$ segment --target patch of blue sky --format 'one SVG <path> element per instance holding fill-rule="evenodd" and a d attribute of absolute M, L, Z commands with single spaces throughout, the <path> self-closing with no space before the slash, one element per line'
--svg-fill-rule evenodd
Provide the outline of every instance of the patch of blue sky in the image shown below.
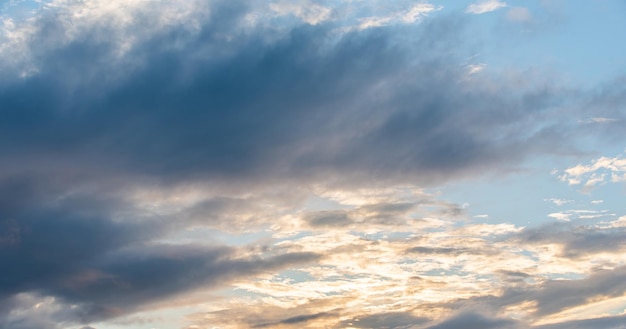
<path fill-rule="evenodd" d="M 541 174 L 530 172 L 525 172 L 496 178 L 466 181 L 451 184 L 444 188 L 444 195 L 448 201 L 468 205 L 464 208 L 468 215 L 478 222 L 493 224 L 508 223 L 523 227 L 538 226 L 554 220 L 546 215 L 551 214 L 551 204 L 543 200 L 557 197 L 564 198 L 572 198 L 576 196 L 576 192 L 561 184 L 548 172 Z"/>
<path fill-rule="evenodd" d="M 586 276 L 585 274 L 581 273 L 567 272 L 569 273 L 551 273 L 542 275 L 547 279 L 554 280 L 581 280 L 585 278 Z"/>
<path fill-rule="evenodd" d="M 466 13 L 466 35 L 479 51 L 474 61 L 486 64 L 487 68 L 499 71 L 513 70 L 522 72 L 535 70 L 561 77 L 576 86 L 590 87 L 613 78 L 615 74 L 623 71 L 626 67 L 626 45 L 622 40 L 620 31 L 626 30 L 626 20 L 622 17 L 626 6 L 623 1 L 615 0 L 593 1 L 580 0 L 568 1 L 566 5 L 561 1 L 518 0 L 516 1 L 502 1 L 508 6 L 478 15 Z M 464 12 L 468 5 L 479 1 L 442 2 L 445 8 L 439 14 Z"/>
<path fill-rule="evenodd" d="M 31 0 L 7 0 L 3 1 L 0 1 L 0 15 L 3 17 L 10 18 L 14 20 L 19 20 L 28 18 L 34 16 L 40 8 L 50 1 L 40 0 L 35 1 Z"/>
<path fill-rule="evenodd" d="M 365 240 L 372 241 L 400 241 L 407 240 L 413 237 L 416 232 L 406 231 L 386 231 L 372 232 L 354 231 L 350 231 L 350 234 L 357 236 Z M 421 229 L 420 232 L 424 232 Z"/>
<path fill-rule="evenodd" d="M 533 252 L 528 250 L 519 250 L 519 251 L 515 253 L 518 254 L 533 260 L 534 261 L 538 261 L 540 260 L 536 253 Z"/>
<path fill-rule="evenodd" d="M 271 295 L 260 292 L 247 290 L 246 288 L 236 287 L 230 289 L 222 289 L 214 292 L 213 295 L 217 296 L 217 298 L 227 298 L 225 299 L 237 297 L 242 298 L 257 298 L 260 296 L 269 296 Z"/>
<path fill-rule="evenodd" d="M 520 170 L 504 176 L 486 174 L 473 179 L 451 183 L 442 189 L 442 193 L 447 201 L 466 205 L 465 210 L 468 216 L 479 222 L 495 224 L 504 222 L 526 227 L 533 227 L 542 225 L 555 220 L 550 214 L 560 211 L 565 211 L 574 209 L 599 211 L 608 210 L 617 217 L 626 215 L 626 206 L 623 201 L 623 196 L 626 191 L 626 184 L 622 182 L 615 182 L 607 181 L 587 189 L 580 185 L 569 185 L 559 179 L 559 175 L 566 169 L 581 164 L 587 164 L 602 155 L 611 157 L 622 153 L 612 153 L 616 148 L 608 148 L 604 150 L 600 149 L 593 153 L 587 153 L 566 157 L 543 157 L 530 160 L 520 165 Z M 555 200 L 571 200 L 559 206 L 554 203 Z"/>
<path fill-rule="evenodd" d="M 308 272 L 301 270 L 289 269 L 291 270 L 285 270 L 279 273 L 277 276 L 276 280 L 280 281 L 286 279 L 290 281 L 290 283 L 299 283 L 314 280 L 314 277 L 309 274 Z"/>
<path fill-rule="evenodd" d="M 306 237 L 312 236 L 314 234 L 310 231 L 298 231 L 291 234 L 287 235 L 289 236 L 284 236 L 274 237 L 274 242 L 275 244 L 279 244 L 281 242 L 299 240 Z"/>
<path fill-rule="evenodd" d="M 313 194 L 308 197 L 304 204 L 303 208 L 309 211 L 321 211 L 340 210 L 353 208 L 351 206 L 343 204 L 331 199 L 323 197 Z"/>

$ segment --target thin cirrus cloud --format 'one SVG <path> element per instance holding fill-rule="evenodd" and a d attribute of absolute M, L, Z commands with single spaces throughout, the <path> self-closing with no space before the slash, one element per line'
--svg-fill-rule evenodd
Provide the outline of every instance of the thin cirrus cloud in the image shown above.
<path fill-rule="evenodd" d="M 485 0 L 470 4 L 466 9 L 466 13 L 477 14 L 482 14 L 494 11 L 508 6 L 506 3 L 498 0 Z"/>
<path fill-rule="evenodd" d="M 608 139 L 622 136 L 618 130 L 594 131 L 598 125 L 579 125 L 584 118 L 620 118 L 621 87 L 590 91 L 572 87 L 557 79 L 550 79 L 479 61 L 467 62 L 477 52 L 466 31 L 470 23 L 463 11 L 480 15 L 507 6 L 501 1 L 482 1 L 450 12 L 427 2 L 400 1 L 388 6 L 379 1 L 353 2 L 312 1 L 263 3 L 255 1 L 54 1 L 41 2 L 25 20 L 3 15 L 0 56 L 0 226 L 0 264 L 7 264 L 0 277 L 0 327 L 11 329 L 37 327 L 58 329 L 127 327 L 314 328 L 567 328 L 593 323 L 608 329 L 624 316 L 614 311 L 624 294 L 624 217 L 618 211 L 563 209 L 545 215 L 566 221 L 530 228 L 502 220 L 488 211 L 474 212 L 471 204 L 446 196 L 445 186 L 459 182 L 518 175 L 531 160 L 580 155 L 576 141 L 602 136 Z M 560 171 L 561 183 L 577 182 L 600 186 L 610 175 L 621 177 L 621 158 L 604 158 Z M 536 197 L 564 208 L 575 196 L 558 198 Z M 597 105 L 604 113 L 590 115 L 581 105 Z M 598 311 L 590 315 L 572 311 L 587 305 Z M 594 121 L 614 128 L 619 121 Z"/>

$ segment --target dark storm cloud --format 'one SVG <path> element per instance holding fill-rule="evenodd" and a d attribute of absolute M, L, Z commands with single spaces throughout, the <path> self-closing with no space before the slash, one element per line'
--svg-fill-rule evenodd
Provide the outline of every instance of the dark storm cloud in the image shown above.
<path fill-rule="evenodd" d="M 56 289 L 53 293 L 71 302 L 81 303 L 85 314 L 82 320 L 86 322 L 123 315 L 138 309 L 145 303 L 157 301 L 167 297 L 194 289 L 226 283 L 236 278 L 266 271 L 272 271 L 297 264 L 311 262 L 319 259 L 318 255 L 310 253 L 294 253 L 280 255 L 263 259 L 237 258 L 236 251 L 228 248 L 212 248 L 193 246 L 150 246 L 131 250 L 124 250 L 106 256 L 95 269 L 81 273 L 76 273 L 75 277 L 68 278 L 68 283 Z M 95 274 L 95 280 L 91 281 Z"/>
<path fill-rule="evenodd" d="M 176 180 L 197 177 L 315 177 L 324 174 L 399 180 L 409 174 L 419 181 L 438 181 L 454 175 L 519 159 L 527 152 L 526 137 L 510 134 L 555 96 L 530 90 L 519 98 L 472 89 L 462 66 L 456 53 L 462 29 L 456 19 L 430 20 L 419 26 L 370 29 L 338 34 L 332 25 L 298 26 L 282 34 L 260 27 L 253 32 L 241 32 L 239 27 L 247 11 L 243 2 L 217 3 L 199 33 L 176 27 L 141 39 L 122 59 L 115 57 L 116 43 L 103 37 L 111 27 L 97 25 L 69 42 L 54 42 L 66 29 L 50 14 L 41 19 L 30 47 L 36 55 L 39 73 L 4 85 L 0 91 L 0 102 L 2 127 L 0 153 L 19 162 L 34 156 L 67 165 L 77 161 L 98 170 L 122 171 Z M 414 36 L 409 40 L 396 37 L 401 34 Z M 543 101 L 525 102 L 530 96 Z M 134 57 L 140 64 L 130 65 Z"/>
<path fill-rule="evenodd" d="M 127 314 L 149 303 L 196 288 L 211 286 L 263 271 L 271 271 L 295 264 L 314 261 L 319 256 L 309 253 L 279 253 L 262 258 L 242 257 L 237 249 L 216 246 L 212 247 L 187 245 L 178 246 L 159 244 L 154 241 L 168 232 L 172 224 L 141 213 L 125 202 L 102 193 L 94 195 L 86 193 L 60 193 L 58 184 L 43 184 L 44 180 L 34 180 L 27 178 L 15 178 L 0 181 L 0 263 L 9 265 L 2 268 L 0 278 L 0 326 L 7 328 L 38 327 L 37 323 L 74 322 L 83 323 Z M 23 307 L 29 309 L 33 306 L 18 297 L 24 294 L 33 294 L 54 297 L 60 302 L 75 305 L 72 309 L 57 310 L 17 319 L 9 317 L 11 310 Z"/>

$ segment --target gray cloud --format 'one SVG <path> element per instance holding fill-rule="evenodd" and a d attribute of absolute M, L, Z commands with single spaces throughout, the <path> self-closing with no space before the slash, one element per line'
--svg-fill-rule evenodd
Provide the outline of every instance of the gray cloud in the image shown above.
<path fill-rule="evenodd" d="M 411 326 L 420 325 L 429 322 L 429 319 L 414 316 L 407 312 L 392 312 L 386 313 L 368 315 L 356 318 L 352 320 L 343 322 L 343 326 L 349 325 L 349 326 L 357 328 L 366 328 L 370 329 L 379 328 L 410 328 Z"/>
<path fill-rule="evenodd" d="M 437 254 L 452 255 L 456 255 L 468 253 L 476 253 L 476 250 L 472 250 L 465 248 L 441 247 L 414 247 L 407 250 L 407 252 L 413 253 L 426 254 Z"/>
<path fill-rule="evenodd" d="M 303 216 L 304 221 L 313 227 L 340 227 L 347 226 L 359 223 L 366 223 L 369 225 L 401 225 L 407 221 L 410 212 L 416 210 L 418 203 L 376 203 L 363 205 L 352 209 L 340 210 L 307 212 Z"/>
<path fill-rule="evenodd" d="M 591 319 L 583 320 L 568 321 L 562 323 L 539 326 L 533 327 L 539 329 L 584 329 L 588 328 L 611 329 L 623 329 L 625 326 L 626 316 L 610 316 Z"/>
<path fill-rule="evenodd" d="M 626 248 L 626 230 L 622 228 L 602 229 L 583 226 L 577 227 L 567 223 L 554 223 L 538 228 L 527 229 L 520 233 L 517 239 L 523 243 L 541 244 L 546 243 L 557 243 L 563 246 L 562 256 L 565 257 L 575 258 L 596 253 L 605 252 L 612 252 Z"/>
<path fill-rule="evenodd" d="M 353 224 L 354 220 L 349 216 L 349 212 L 345 211 L 320 211 L 318 212 L 310 213 L 305 215 L 304 220 L 309 223 L 313 227 L 338 227 L 347 226 Z"/>
<path fill-rule="evenodd" d="M 520 301 L 529 300 L 533 300 L 537 301 L 537 315 L 543 315 L 552 314 L 563 310 L 569 307 L 584 305 L 590 298 L 601 297 L 615 297 L 622 296 L 626 290 L 626 267 L 621 267 L 613 270 L 609 270 L 599 271 L 582 280 L 552 280 L 545 283 L 538 289 L 523 289 L 525 290 L 512 289 L 503 296 L 503 300 L 515 300 Z"/>
<path fill-rule="evenodd" d="M 273 327 L 281 325 L 300 325 L 303 323 L 322 318 L 331 317 L 336 317 L 336 314 L 324 312 L 319 313 L 302 315 L 290 317 L 273 323 L 267 323 L 254 325 L 255 328 Z"/>
<path fill-rule="evenodd" d="M 518 329 L 525 328 L 524 326 L 516 321 L 508 319 L 499 319 L 489 318 L 477 313 L 463 313 L 442 322 L 436 325 L 428 327 L 428 329 L 459 329 L 463 328 L 468 329 L 482 329 L 497 328 Z"/>
<path fill-rule="evenodd" d="M 172 224 L 141 212 L 119 198 L 106 194 L 75 193 L 69 196 L 60 196 L 55 185 L 25 178 L 0 181 L 0 193 L 2 205 L 0 212 L 0 225 L 3 229 L 0 247 L 0 262 L 11 265 L 2 270 L 0 282 L 0 325 L 5 328 L 54 327 L 42 323 L 86 323 L 127 314 L 147 304 L 200 287 L 208 287 L 264 271 L 272 271 L 292 265 L 315 261 L 320 256 L 310 253 L 281 253 L 279 249 L 261 258 L 243 256 L 243 250 L 220 246 L 169 245 L 155 242 L 171 230 Z M 61 303 L 75 305 L 70 310 L 64 307 L 22 318 L 15 319 L 9 316 L 12 309 L 18 309 L 29 303 L 17 297 L 24 294 L 37 294 L 43 298 L 54 297 Z"/>
<path fill-rule="evenodd" d="M 115 59 L 116 46 L 99 35 L 107 33 L 107 26 L 96 26 L 68 42 L 53 43 L 66 29 L 53 14 L 43 17 L 29 47 L 38 57 L 38 74 L 6 84 L 0 91 L 2 130 L 0 154 L 23 161 L 31 154 L 65 166 L 78 162 L 99 171 L 121 171 L 175 180 L 202 176 L 207 178 L 318 177 L 323 174 L 344 179 L 368 176 L 383 180 L 406 178 L 407 173 L 422 182 L 434 182 L 467 172 L 516 162 L 530 151 L 529 136 L 514 134 L 557 95 L 549 91 L 528 90 L 521 100 L 538 98 L 532 103 L 505 96 L 506 92 L 491 93 L 464 83 L 465 74 L 455 55 L 461 29 L 456 19 L 429 20 L 417 27 L 404 27 L 405 32 L 416 36 L 409 44 L 396 39 L 399 27 L 347 32 L 338 38 L 333 25 L 298 26 L 280 35 L 260 27 L 253 32 L 239 33 L 232 40 L 215 37 L 237 31 L 248 10 L 244 2 L 214 3 L 211 16 L 196 34 L 177 26 L 141 40 L 121 59 Z M 131 58 L 141 58 L 141 65 L 126 67 Z"/>
<path fill-rule="evenodd" d="M 599 298 L 614 298 L 622 296 L 626 291 L 626 267 L 619 267 L 612 270 L 599 270 L 582 279 L 558 280 L 548 280 L 535 286 L 524 284 L 520 286 L 510 285 L 505 288 L 501 296 L 486 296 L 458 300 L 438 306 L 453 309 L 474 309 L 478 308 L 483 312 L 494 314 L 508 306 L 526 302 L 536 302 L 535 316 L 540 317 L 560 312 L 569 308 L 585 305 L 590 299 Z"/>

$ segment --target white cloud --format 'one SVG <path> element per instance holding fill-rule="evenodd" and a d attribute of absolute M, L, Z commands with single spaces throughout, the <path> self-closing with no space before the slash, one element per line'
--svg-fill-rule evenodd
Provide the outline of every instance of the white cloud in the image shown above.
<path fill-rule="evenodd" d="M 36 52 L 54 51 L 84 37 L 87 31 L 99 31 L 88 36 L 95 41 L 102 41 L 111 46 L 111 61 L 118 65 L 128 65 L 122 71 L 127 72 L 139 65 L 140 59 L 125 55 L 132 51 L 142 40 L 146 40 L 172 27 L 183 27 L 190 33 L 199 32 L 202 18 L 209 10 L 209 6 L 201 0 L 148 2 L 144 0 L 113 1 L 107 0 L 75 1 L 71 0 L 54 0 L 41 3 L 41 9 L 33 13 L 29 19 L 18 21 L 8 18 L 0 17 L 0 68 L 5 76 L 11 72 L 24 79 L 37 73 L 41 64 L 36 58 Z M 43 42 L 36 44 L 36 50 L 31 42 L 45 23 L 46 15 L 56 15 L 56 22 L 64 33 L 56 33 Z M 102 76 L 88 77 L 89 72 L 84 72 L 83 80 L 104 78 Z M 66 83 L 72 83 L 69 78 Z"/>
<path fill-rule="evenodd" d="M 485 69 L 486 65 L 487 64 L 481 63 L 479 64 L 471 64 L 466 66 L 467 71 L 467 75 L 473 75 L 479 73 Z"/>
<path fill-rule="evenodd" d="M 577 210 L 568 210 L 549 214 L 548 216 L 555 219 L 559 221 L 568 222 L 572 220 L 588 220 L 600 218 L 613 217 L 617 215 L 614 213 L 610 213 L 605 210 L 598 211 L 592 210 L 584 210 L 579 209 Z"/>
<path fill-rule="evenodd" d="M 473 3 L 468 6 L 466 10 L 467 13 L 476 14 L 481 14 L 494 11 L 501 8 L 507 7 L 507 3 L 497 0 L 487 0 Z"/>
<path fill-rule="evenodd" d="M 596 124 L 611 123 L 619 121 L 618 119 L 602 117 L 594 117 L 587 120 L 580 120 L 579 123 L 584 124 Z"/>
<path fill-rule="evenodd" d="M 618 218 L 618 220 L 609 223 L 610 225 L 610 227 L 614 227 L 619 228 L 619 227 L 624 228 L 626 228 L 626 216 L 621 216 L 623 217 Z"/>
<path fill-rule="evenodd" d="M 436 7 L 432 4 L 424 3 L 418 3 L 411 7 L 410 9 L 397 11 L 383 16 L 376 16 L 364 17 L 359 19 L 360 23 L 358 26 L 359 29 L 364 29 L 383 26 L 400 23 L 411 24 L 419 21 L 424 17 L 434 11 L 441 10 L 442 6 Z"/>
<path fill-rule="evenodd" d="M 309 1 L 298 2 L 286 1 L 281 1 L 279 2 L 271 3 L 269 8 L 280 15 L 293 15 L 305 22 L 312 25 L 316 25 L 328 19 L 331 13 L 331 9 Z"/>
<path fill-rule="evenodd" d="M 413 6 L 409 11 L 405 13 L 401 16 L 403 21 L 407 23 L 412 23 L 416 21 L 430 13 L 436 10 L 440 10 L 442 8 L 436 8 L 434 5 L 425 3 L 420 3 Z"/>
<path fill-rule="evenodd" d="M 574 202 L 572 201 L 574 200 L 559 199 L 555 198 L 551 198 L 549 199 L 544 199 L 544 201 L 552 202 L 554 204 L 558 206 L 561 206 L 566 204 Z"/>
<path fill-rule="evenodd" d="M 550 217 L 560 221 L 568 222 L 570 221 L 570 217 L 569 214 L 565 213 L 557 212 L 559 213 L 552 213 L 547 216 Z"/>
<path fill-rule="evenodd" d="M 561 181 L 566 182 L 570 185 L 578 185 L 583 184 L 584 187 L 589 188 L 597 185 L 601 185 L 609 182 L 621 182 L 626 181 L 626 159 L 619 156 L 614 158 L 604 157 L 598 158 L 588 165 L 584 165 L 580 164 L 567 169 L 558 177 Z"/>

